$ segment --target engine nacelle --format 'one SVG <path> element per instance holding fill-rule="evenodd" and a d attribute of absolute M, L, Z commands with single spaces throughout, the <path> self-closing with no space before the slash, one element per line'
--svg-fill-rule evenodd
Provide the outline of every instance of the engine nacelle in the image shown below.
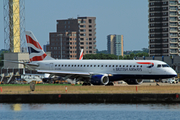
<path fill-rule="evenodd" d="M 110 82 L 109 81 L 108 75 L 104 74 L 106 75 L 93 75 L 91 78 L 91 84 L 96 85 L 106 85 Z"/>
<path fill-rule="evenodd" d="M 135 85 L 140 84 L 144 81 L 141 79 L 128 79 L 124 80 L 127 84 L 131 85 Z"/>

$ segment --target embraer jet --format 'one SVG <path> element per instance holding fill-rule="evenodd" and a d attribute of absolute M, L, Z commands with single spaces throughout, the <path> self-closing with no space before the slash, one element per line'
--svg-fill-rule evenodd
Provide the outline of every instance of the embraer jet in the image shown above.
<path fill-rule="evenodd" d="M 89 84 L 98 85 L 112 85 L 112 82 L 122 80 L 129 84 L 139 84 L 143 82 L 143 79 L 158 79 L 169 78 L 177 76 L 177 73 L 168 65 L 164 62 L 155 60 L 70 60 L 64 59 L 58 60 L 54 59 L 46 54 L 35 37 L 32 32 L 28 31 L 26 31 L 26 37 L 28 48 L 30 60 L 30 63 L 22 63 L 32 70 L 36 70 L 37 72 L 46 73 L 47 73 L 60 76 L 64 78 L 65 79 L 75 79 L 78 81 L 84 81 L 84 85 L 91 85 Z"/>

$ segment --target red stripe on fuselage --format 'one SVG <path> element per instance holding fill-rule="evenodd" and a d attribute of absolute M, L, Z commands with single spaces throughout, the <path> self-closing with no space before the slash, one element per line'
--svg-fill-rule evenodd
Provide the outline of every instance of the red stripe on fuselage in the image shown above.
<path fill-rule="evenodd" d="M 41 56 L 34 56 L 34 57 L 29 60 L 31 61 L 41 61 L 48 55 L 45 53 Z"/>
<path fill-rule="evenodd" d="M 30 36 L 26 35 L 26 37 L 27 43 L 31 43 L 32 44 L 37 48 L 42 50 L 42 48 L 39 43 L 32 39 Z"/>
<path fill-rule="evenodd" d="M 150 64 L 154 65 L 154 63 L 150 62 L 136 62 L 139 64 Z"/>

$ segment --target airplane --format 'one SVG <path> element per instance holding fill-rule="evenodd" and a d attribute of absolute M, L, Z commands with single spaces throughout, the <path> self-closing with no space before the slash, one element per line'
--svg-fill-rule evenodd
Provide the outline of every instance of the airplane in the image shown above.
<path fill-rule="evenodd" d="M 113 85 L 113 82 L 116 81 L 122 80 L 126 82 L 126 83 L 130 85 L 135 84 L 141 84 L 143 81 L 143 79 L 152 79 L 159 80 L 167 78 L 171 78 L 177 76 L 177 73 L 166 63 L 162 61 L 154 60 L 69 60 L 65 59 L 57 60 L 49 56 L 45 53 L 37 40 L 31 31 L 26 31 L 26 37 L 28 48 L 30 60 L 30 63 L 20 63 L 26 65 L 28 69 L 35 70 L 41 73 L 46 73 L 55 75 L 63 77 L 65 79 L 75 79 L 78 81 L 84 81 L 83 85 Z"/>
<path fill-rule="evenodd" d="M 51 81 L 50 74 L 47 74 L 46 72 L 44 79 L 43 77 L 43 82 L 47 82 Z M 81 49 L 81 54 L 80 52 L 79 60 L 83 60 L 83 49 Z M 70 80 L 72 79 L 68 79 L 66 80 L 70 83 L 74 83 L 75 81 Z"/>

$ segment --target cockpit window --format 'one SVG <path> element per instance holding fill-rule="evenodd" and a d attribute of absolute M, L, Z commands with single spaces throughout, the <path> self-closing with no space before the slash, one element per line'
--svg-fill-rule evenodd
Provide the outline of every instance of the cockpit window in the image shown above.
<path fill-rule="evenodd" d="M 162 64 L 163 67 L 168 67 L 170 66 L 166 64 Z"/>
<path fill-rule="evenodd" d="M 158 63 L 157 67 L 161 67 L 160 63 L 159 65 Z"/>

